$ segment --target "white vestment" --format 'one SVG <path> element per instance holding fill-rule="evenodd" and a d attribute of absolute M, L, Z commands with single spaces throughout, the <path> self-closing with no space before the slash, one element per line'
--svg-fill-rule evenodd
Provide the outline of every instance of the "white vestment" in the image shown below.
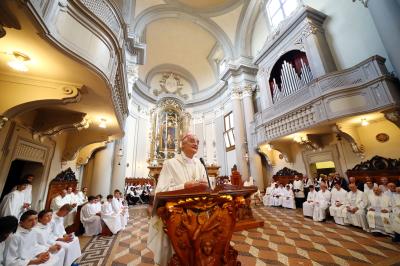
<path fill-rule="evenodd" d="M 78 198 L 79 198 L 79 202 L 81 202 L 77 205 L 81 205 L 87 202 L 88 201 L 88 197 L 81 191 L 80 190 L 77 194 Z"/>
<path fill-rule="evenodd" d="M 338 190 L 334 187 L 331 192 L 331 205 L 329 208 L 330 214 L 334 219 L 336 224 L 345 225 L 344 219 L 346 216 L 344 211 L 342 210 L 345 210 L 345 205 L 346 201 L 347 191 L 341 188 Z M 339 205 L 341 206 L 336 206 Z"/>
<path fill-rule="evenodd" d="M 101 212 L 101 217 L 102 219 L 109 229 L 113 234 L 117 234 L 122 228 L 122 226 L 121 222 L 122 222 L 120 213 L 113 212 L 113 208 L 111 203 L 107 201 L 102 205 Z"/>
<path fill-rule="evenodd" d="M 329 190 L 325 190 L 325 193 L 321 190 L 317 192 L 314 203 L 313 216 L 313 220 L 316 221 L 322 221 L 325 219 L 326 215 L 326 211 L 330 204 L 331 197 L 331 193 Z"/>
<path fill-rule="evenodd" d="M 191 159 L 182 154 L 178 154 L 173 158 L 165 161 L 162 168 L 155 191 L 155 193 L 174 190 L 183 189 L 186 182 L 193 181 L 207 181 L 205 169 L 199 160 L 195 158 Z M 173 253 L 172 247 L 167 235 L 163 232 L 163 223 L 157 215 L 153 215 L 150 221 L 149 226 L 148 248 L 154 253 L 154 262 L 162 266 L 166 266 Z"/>
<path fill-rule="evenodd" d="M 392 207 L 392 212 L 390 216 L 392 228 L 395 233 L 400 234 L 400 195 L 399 193 L 395 193 L 393 197 L 391 205 Z"/>
<path fill-rule="evenodd" d="M 294 191 L 299 190 L 299 191 L 294 193 L 295 197 L 298 198 L 303 198 L 305 197 L 304 190 L 304 184 L 302 180 L 294 180 L 293 185 L 293 189 Z"/>
<path fill-rule="evenodd" d="M 49 245 L 60 244 L 65 252 L 65 257 L 63 265 L 66 266 L 70 266 L 75 260 L 81 256 L 81 252 L 79 240 L 76 236 L 70 243 L 61 241 L 57 241 L 57 239 L 62 238 L 66 233 L 63 226 L 63 217 L 59 217 L 54 212 L 53 217 L 57 218 L 46 225 L 39 223 L 35 226 L 34 230 L 36 230 L 38 234 L 38 240 L 39 244 L 51 246 Z"/>
<path fill-rule="evenodd" d="M 2 241 L 4 242 L 0 242 L 0 266 L 4 266 L 4 262 L 5 258 L 4 259 L 5 243 L 7 241 Z"/>
<path fill-rule="evenodd" d="M 43 245 L 39 244 L 38 239 L 38 233 L 34 230 L 28 230 L 19 226 L 15 234 L 8 238 L 6 245 L 5 260 L 5 265 L 10 266 L 23 266 L 28 265 L 29 261 L 36 258 L 35 257 L 39 254 L 48 250 L 48 246 Z M 63 265 L 64 257 L 64 251 L 60 251 L 54 254 L 50 254 L 50 257 L 48 261 L 39 265 L 51 265 L 58 266 Z"/>
<path fill-rule="evenodd" d="M 282 198 L 282 206 L 285 208 L 296 209 L 295 201 L 294 196 L 294 194 L 292 190 L 290 188 L 289 190 L 285 189 L 284 192 L 284 194 Z"/>
<path fill-rule="evenodd" d="M 19 219 L 22 214 L 24 210 L 23 206 L 25 201 L 25 195 L 24 191 L 14 190 L 6 195 L 3 199 L 0 205 L 0 217 L 11 215 L 14 216 Z"/>
<path fill-rule="evenodd" d="M 71 193 L 66 195 L 64 199 L 63 197 L 63 202 L 66 204 L 77 204 L 77 206 L 72 209 L 64 219 L 64 226 L 67 227 L 73 224 L 77 211 L 77 207 L 80 200 L 79 199 L 77 195 L 76 196 L 73 192 Z"/>
<path fill-rule="evenodd" d="M 367 193 L 372 192 L 373 194 L 373 189 L 370 189 L 366 183 L 364 185 L 364 191 L 362 192 Z M 378 185 L 375 183 L 373 183 L 373 187 L 377 187 Z"/>
<path fill-rule="evenodd" d="M 120 222 L 122 229 L 125 229 L 125 225 L 126 226 L 128 221 L 129 215 L 127 208 L 124 206 L 120 200 L 114 197 L 112 200 L 111 205 L 114 213 L 118 214 L 120 218 Z"/>
<path fill-rule="evenodd" d="M 393 232 L 390 222 L 390 216 L 389 211 L 390 213 L 391 208 L 389 198 L 382 194 L 380 196 L 376 196 L 374 193 L 370 194 L 368 200 L 369 202 L 367 217 L 368 224 L 372 232 L 379 232 L 385 234 L 392 234 Z M 380 212 L 384 209 L 388 211 L 387 213 Z M 374 211 L 369 210 L 371 207 Z"/>
<path fill-rule="evenodd" d="M 50 206 L 53 212 L 57 211 L 59 209 L 64 205 L 70 202 L 68 201 L 69 197 L 66 196 L 62 197 L 61 195 L 57 195 L 59 196 L 54 197 L 51 202 L 51 206 Z"/>
<path fill-rule="evenodd" d="M 307 200 L 303 203 L 303 214 L 304 216 L 313 217 L 314 203 L 317 192 L 314 190 L 312 191 L 310 191 L 307 196 Z"/>
<path fill-rule="evenodd" d="M 365 195 L 362 191 L 358 190 L 355 192 L 349 191 L 346 196 L 346 201 L 344 210 L 343 210 L 345 218 L 345 224 L 351 224 L 358 227 L 362 227 L 364 230 L 369 231 L 366 215 L 365 209 L 367 205 L 367 200 Z M 351 209 L 358 208 L 358 210 L 354 213 L 349 212 L 347 208 Z"/>
<path fill-rule="evenodd" d="M 32 186 L 31 184 L 27 184 L 25 189 L 23 190 L 24 194 L 24 203 L 27 203 L 32 204 Z M 17 186 L 16 186 L 11 190 L 13 191 L 17 190 Z"/>
<path fill-rule="evenodd" d="M 101 233 L 102 229 L 101 224 L 101 220 L 100 216 L 96 215 L 97 213 L 95 204 L 93 203 L 88 202 L 81 208 L 81 212 L 80 219 L 85 229 L 85 235 L 90 236 L 97 235 Z"/>
<path fill-rule="evenodd" d="M 263 197 L 263 204 L 266 206 L 272 206 L 270 205 L 271 201 L 271 194 L 273 187 L 271 186 L 266 188 L 266 192 L 264 196 Z"/>
<path fill-rule="evenodd" d="M 273 188 L 271 193 L 270 204 L 272 206 L 281 206 L 282 204 L 282 198 L 284 190 L 283 188 L 279 187 L 277 188 Z"/>

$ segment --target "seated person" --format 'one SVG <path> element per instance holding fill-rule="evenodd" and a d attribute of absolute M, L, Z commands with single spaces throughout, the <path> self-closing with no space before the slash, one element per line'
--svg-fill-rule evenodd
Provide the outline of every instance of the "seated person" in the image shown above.
<path fill-rule="evenodd" d="M 373 193 L 373 189 L 374 187 L 378 187 L 379 186 L 375 183 L 373 183 L 370 177 L 366 177 L 366 181 L 364 185 L 364 192 L 367 197 L 370 193 Z"/>
<path fill-rule="evenodd" d="M 129 205 L 134 205 L 139 202 L 140 199 L 135 187 L 132 186 L 128 192 L 126 197 Z"/>
<path fill-rule="evenodd" d="M 317 193 L 315 190 L 313 185 L 309 185 L 309 191 L 307 196 L 307 200 L 303 203 L 303 214 L 304 216 L 313 217 L 314 201 L 315 201 L 316 193 Z"/>
<path fill-rule="evenodd" d="M 19 218 L 25 210 L 29 207 L 29 203 L 25 203 L 25 192 L 24 192 L 26 188 L 29 183 L 29 181 L 25 179 L 21 180 L 19 180 L 17 186 L 15 190 L 7 194 L 3 199 L 0 205 L 0 217 L 7 216 L 13 216 L 17 218 Z"/>
<path fill-rule="evenodd" d="M 264 206 L 271 206 L 272 200 L 272 191 L 275 186 L 275 185 L 274 181 L 270 186 L 266 188 L 266 192 L 264 196 L 263 197 L 263 202 Z"/>
<path fill-rule="evenodd" d="M 52 199 L 51 204 L 50 206 L 53 211 L 55 211 L 61 208 L 63 205 L 68 204 L 69 204 L 69 197 L 67 197 L 67 191 L 68 190 L 64 189 L 60 191 L 59 195 L 58 195 Z"/>
<path fill-rule="evenodd" d="M 393 231 L 390 222 L 390 210 L 391 212 L 390 203 L 388 197 L 384 195 L 379 187 L 373 187 L 373 194 L 370 194 L 368 199 L 367 218 L 368 224 L 371 232 L 392 235 Z"/>
<path fill-rule="evenodd" d="M 392 213 L 390 217 L 391 219 L 392 228 L 394 232 L 394 236 L 392 239 L 393 242 L 400 242 L 400 187 L 396 187 L 396 192 L 394 196 L 391 204 L 392 206 Z"/>
<path fill-rule="evenodd" d="M 329 207 L 331 199 L 331 192 L 327 189 L 327 185 L 325 182 L 321 182 L 320 186 L 320 190 L 317 193 L 314 201 L 313 218 L 314 221 L 321 221 L 325 220 L 326 216 L 326 212 Z"/>
<path fill-rule="evenodd" d="M 380 188 L 382 193 L 384 193 L 389 189 L 388 186 L 388 178 L 386 177 L 382 177 L 381 176 L 380 181 L 381 185 L 380 183 L 379 187 Z"/>
<path fill-rule="evenodd" d="M 100 234 L 102 230 L 101 223 L 100 212 L 97 212 L 97 205 L 96 207 L 97 200 L 95 196 L 89 196 L 88 199 L 88 203 L 84 205 L 81 209 L 81 213 L 80 218 L 83 225 L 85 229 L 85 235 L 87 236 L 91 236 Z"/>
<path fill-rule="evenodd" d="M 286 208 L 295 209 L 296 209 L 296 207 L 294 195 L 293 190 L 291 189 L 289 184 L 287 184 L 285 189 L 284 192 L 282 199 L 282 207 Z"/>
<path fill-rule="evenodd" d="M 346 216 L 345 207 L 345 201 L 347 193 L 347 191 L 342 188 L 340 183 L 336 182 L 331 192 L 331 203 L 329 208 L 330 214 L 334 219 L 336 224 L 345 225 L 344 220 Z"/>
<path fill-rule="evenodd" d="M 87 202 L 88 202 L 88 200 L 87 193 L 88 189 L 87 187 L 83 187 L 82 190 L 77 193 L 77 196 L 78 194 L 80 204 L 78 205 L 81 205 Z"/>
<path fill-rule="evenodd" d="M 12 235 L 17 230 L 18 224 L 18 220 L 16 217 L 12 216 L 6 216 L 0 218 L 0 265 L 3 266 L 5 262 L 5 255 L 4 257 L 5 245 L 6 241 L 10 235 Z"/>
<path fill-rule="evenodd" d="M 101 212 L 101 208 L 103 203 L 102 198 L 104 197 L 100 194 L 99 193 L 96 197 L 96 201 L 95 205 L 96 209 L 96 213 L 100 213 Z"/>
<path fill-rule="evenodd" d="M 356 178 L 354 177 L 349 177 L 349 184 L 355 184 L 358 190 L 362 192 L 364 191 L 364 185 L 365 185 L 361 180 L 357 181 L 356 182 Z M 349 190 L 350 192 L 350 189 Z"/>
<path fill-rule="evenodd" d="M 38 213 L 38 218 L 39 222 L 34 228 L 38 233 L 38 241 L 40 244 L 50 246 L 55 244 L 59 244 L 65 251 L 65 258 L 63 264 L 64 266 L 68 266 L 72 264 L 75 260 L 81 256 L 81 251 L 80 246 L 79 239 L 72 234 L 66 234 L 63 224 L 65 224 L 63 220 L 68 214 L 72 208 L 68 203 L 60 208 L 57 212 L 53 214 L 52 210 L 44 210 Z"/>
<path fill-rule="evenodd" d="M 367 205 L 367 199 L 362 191 L 358 190 L 355 183 L 350 183 L 349 186 L 350 191 L 346 194 L 345 213 L 345 224 L 351 224 L 358 227 L 362 227 L 365 231 L 369 231 L 368 225 L 366 217 L 365 209 Z"/>
<path fill-rule="evenodd" d="M 102 206 L 101 213 L 101 217 L 103 221 L 107 226 L 109 229 L 113 234 L 117 234 L 122 228 L 121 222 L 121 218 L 119 213 L 114 212 L 112 205 L 113 195 L 109 195 L 107 196 L 107 200 Z"/>
<path fill-rule="evenodd" d="M 140 196 L 141 201 L 144 203 L 149 203 L 149 199 L 150 197 L 149 193 L 146 188 L 144 188 Z"/>
<path fill-rule="evenodd" d="M 37 222 L 37 212 L 33 210 L 28 210 L 22 214 L 18 228 L 15 234 L 11 236 L 9 241 L 6 246 L 5 259 L 5 265 L 52 265 L 56 266 L 63 265 L 64 257 L 64 251 L 61 251 L 61 246 L 57 244 L 50 246 L 41 245 L 38 241 L 38 234 L 33 228 Z"/>
<path fill-rule="evenodd" d="M 281 184 L 276 183 L 274 188 L 273 189 L 271 193 L 272 197 L 271 198 L 271 206 L 281 206 L 282 204 L 282 197 L 284 192 L 283 187 L 283 185 Z"/>

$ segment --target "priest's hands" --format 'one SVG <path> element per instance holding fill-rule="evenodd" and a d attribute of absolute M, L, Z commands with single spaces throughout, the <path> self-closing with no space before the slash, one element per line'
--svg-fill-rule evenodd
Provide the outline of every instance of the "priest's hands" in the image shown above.
<path fill-rule="evenodd" d="M 64 235 L 61 241 L 68 243 L 72 241 L 74 237 L 72 234 L 67 234 L 65 235 Z"/>
<path fill-rule="evenodd" d="M 204 181 L 189 181 L 184 184 L 184 188 L 186 189 L 196 187 L 202 188 L 206 188 L 208 187 L 208 183 Z"/>
<path fill-rule="evenodd" d="M 30 207 L 30 204 L 28 203 L 24 203 L 23 206 L 24 209 L 26 209 Z"/>
<path fill-rule="evenodd" d="M 27 265 L 38 265 L 44 263 L 48 261 L 50 257 L 50 253 L 48 252 L 44 252 L 39 254 L 36 256 L 36 259 L 30 260 L 29 264 Z"/>

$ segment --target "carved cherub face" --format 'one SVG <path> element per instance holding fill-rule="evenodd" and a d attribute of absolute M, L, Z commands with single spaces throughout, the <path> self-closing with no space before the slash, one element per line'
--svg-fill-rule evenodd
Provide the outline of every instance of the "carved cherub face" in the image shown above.
<path fill-rule="evenodd" d="M 211 256 L 212 252 L 213 252 L 214 244 L 213 240 L 204 240 L 206 239 L 202 240 L 201 244 L 202 250 L 204 254 L 204 255 L 209 256 Z"/>

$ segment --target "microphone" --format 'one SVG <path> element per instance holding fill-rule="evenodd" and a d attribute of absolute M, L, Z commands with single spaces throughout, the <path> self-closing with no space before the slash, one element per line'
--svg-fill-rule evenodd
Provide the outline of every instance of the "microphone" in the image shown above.
<path fill-rule="evenodd" d="M 206 174 L 209 188 L 211 189 L 211 185 L 210 182 L 207 168 L 203 159 L 203 158 L 198 159 L 200 160 L 200 161 L 203 165 L 205 169 Z"/>

